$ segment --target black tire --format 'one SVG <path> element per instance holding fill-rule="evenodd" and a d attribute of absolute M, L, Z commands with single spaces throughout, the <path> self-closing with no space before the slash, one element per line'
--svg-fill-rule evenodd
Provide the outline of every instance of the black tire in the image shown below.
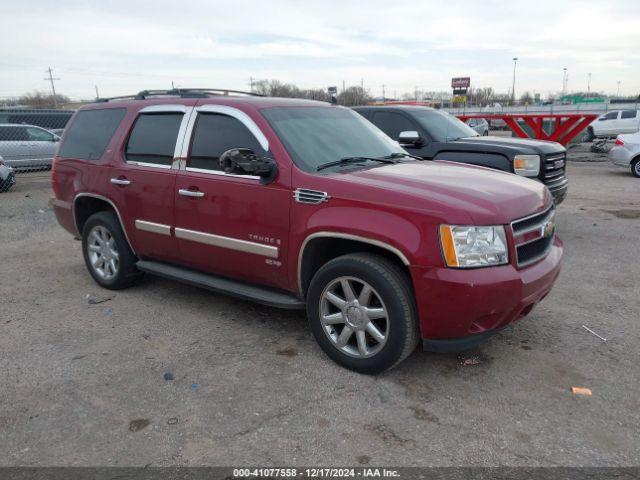
<path fill-rule="evenodd" d="M 16 181 L 15 173 L 11 171 L 5 180 L 0 179 L 0 193 L 8 192 L 11 188 L 15 185 Z"/>
<path fill-rule="evenodd" d="M 311 281 L 307 294 L 307 312 L 312 332 L 317 341 L 326 354 L 341 366 L 365 374 L 376 374 L 393 367 L 410 355 L 415 349 L 419 339 L 418 323 L 415 303 L 410 279 L 396 264 L 382 256 L 366 253 L 356 253 L 342 256 L 328 262 L 318 270 Z M 387 311 L 386 328 L 386 341 L 380 346 L 380 350 L 371 356 L 358 358 L 342 352 L 330 338 L 321 321 L 321 299 L 325 290 L 337 279 L 347 277 L 367 282 L 379 297 Z M 344 328 L 345 323 L 337 328 Z"/>
<path fill-rule="evenodd" d="M 640 178 L 640 157 L 638 157 L 631 162 L 631 171 L 632 175 L 638 178 Z"/>
<path fill-rule="evenodd" d="M 137 258 L 131 250 L 122 229 L 118 218 L 113 211 L 103 211 L 91 215 L 84 225 L 82 232 L 82 245 L 84 261 L 90 274 L 99 285 L 107 289 L 116 290 L 127 288 L 138 282 L 144 274 L 136 269 Z M 101 228 L 107 231 L 111 235 L 118 255 L 116 273 L 109 278 L 103 278 L 92 264 L 89 251 L 92 240 L 91 233 L 95 228 Z"/>
<path fill-rule="evenodd" d="M 588 127 L 585 136 L 585 141 L 590 142 L 591 142 L 595 139 L 595 135 L 593 129 L 594 128 Z"/>

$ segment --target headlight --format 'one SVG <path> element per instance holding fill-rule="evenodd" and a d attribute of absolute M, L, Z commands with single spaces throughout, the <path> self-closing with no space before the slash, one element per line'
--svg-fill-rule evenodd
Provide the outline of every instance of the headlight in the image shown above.
<path fill-rule="evenodd" d="M 539 173 L 540 169 L 540 156 L 536 155 L 516 155 L 514 158 L 514 169 L 515 173 L 522 176 L 531 177 L 537 177 Z"/>
<path fill-rule="evenodd" d="M 479 227 L 440 225 L 440 239 L 445 261 L 448 267 L 468 268 L 501 265 L 508 263 L 507 245 L 504 226 L 487 226 Z"/>

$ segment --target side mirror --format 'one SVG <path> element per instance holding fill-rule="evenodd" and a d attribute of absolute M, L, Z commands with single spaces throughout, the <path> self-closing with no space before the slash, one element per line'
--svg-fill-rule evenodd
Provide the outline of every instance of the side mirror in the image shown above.
<path fill-rule="evenodd" d="M 245 148 L 236 148 L 225 151 L 220 157 L 219 161 L 222 172 L 234 174 L 259 176 L 262 184 L 267 184 L 272 182 L 275 178 L 277 174 L 277 163 L 272 159 L 264 157 L 258 157 L 251 149 Z"/>
<path fill-rule="evenodd" d="M 404 131 L 399 134 L 398 142 L 402 146 L 419 146 L 424 142 L 417 131 Z"/>

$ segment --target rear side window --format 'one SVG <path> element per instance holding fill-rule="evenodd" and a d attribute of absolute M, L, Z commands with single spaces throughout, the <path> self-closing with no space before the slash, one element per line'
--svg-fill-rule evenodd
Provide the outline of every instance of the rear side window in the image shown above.
<path fill-rule="evenodd" d="M 220 170 L 219 158 L 225 151 L 235 148 L 249 148 L 260 156 L 265 156 L 265 152 L 258 141 L 245 125 L 236 118 L 220 114 L 201 113 L 198 117 L 195 128 L 188 167 L 210 170 Z"/>
<path fill-rule="evenodd" d="M 638 111 L 632 110 L 628 110 L 626 111 L 622 111 L 621 116 L 622 119 L 636 118 L 637 112 Z"/>
<path fill-rule="evenodd" d="M 127 161 L 170 166 L 173 160 L 179 130 L 183 117 L 183 113 L 150 113 L 140 115 L 137 120 L 132 130 L 126 147 L 125 154 Z"/>
<path fill-rule="evenodd" d="M 81 111 L 77 113 L 67 130 L 65 138 L 60 148 L 59 155 L 61 157 L 89 160 L 98 160 L 102 155 L 112 137 L 125 115 L 126 109 L 121 109 L 111 109 L 89 110 Z"/>
<path fill-rule="evenodd" d="M 375 112 L 373 119 L 373 123 L 392 139 L 397 141 L 399 138 L 399 134 L 404 131 L 415 131 L 417 129 L 413 122 L 401 114 L 390 112 Z"/>

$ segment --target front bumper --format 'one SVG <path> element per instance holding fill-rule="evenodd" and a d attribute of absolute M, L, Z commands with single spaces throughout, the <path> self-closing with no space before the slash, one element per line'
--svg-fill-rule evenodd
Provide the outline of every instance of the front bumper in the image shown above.
<path fill-rule="evenodd" d="M 518 269 L 512 265 L 466 270 L 462 269 L 411 267 L 424 347 L 429 350 L 442 351 L 457 351 L 473 347 L 506 326 L 528 314 L 536 304 L 548 294 L 559 275 L 563 250 L 562 242 L 556 237 L 549 253 L 544 259 L 526 268 Z"/>
<path fill-rule="evenodd" d="M 629 150 L 624 147 L 619 146 L 615 146 L 611 148 L 608 154 L 608 159 L 615 165 L 622 167 L 629 168 L 633 154 Z"/>

